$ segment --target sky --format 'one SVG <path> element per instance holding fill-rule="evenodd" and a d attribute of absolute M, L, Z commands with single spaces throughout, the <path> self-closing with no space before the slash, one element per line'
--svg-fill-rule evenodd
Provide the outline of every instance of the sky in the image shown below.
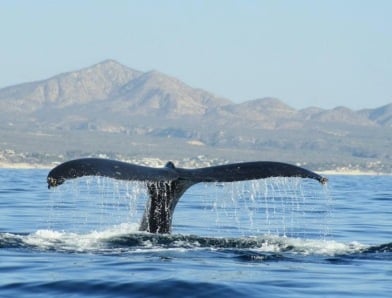
<path fill-rule="evenodd" d="M 193 87 L 200 88 L 238 103 L 264 97 L 276 97 L 292 107 L 298 109 L 314 106 L 329 108 L 345 106 L 355 110 L 378 107 L 392 102 L 392 0 L 278 0 L 262 1 L 240 0 L 188 1 L 154 0 L 135 1 L 69 0 L 65 1 L 47 0 L 1 0 L 0 5 L 0 88 L 25 82 L 45 79 L 60 73 L 87 67 L 107 59 L 113 59 L 131 68 L 142 71 L 156 70 L 177 78 Z"/>

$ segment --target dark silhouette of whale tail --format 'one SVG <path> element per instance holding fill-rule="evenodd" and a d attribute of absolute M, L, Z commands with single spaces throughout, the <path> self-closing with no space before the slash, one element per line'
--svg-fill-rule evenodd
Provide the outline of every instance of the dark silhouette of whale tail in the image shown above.
<path fill-rule="evenodd" d="M 314 179 L 325 185 L 328 179 L 313 172 L 300 167 L 285 163 L 268 161 L 263 161 L 239 163 L 215 166 L 196 169 L 185 169 L 175 167 L 173 163 L 169 162 L 162 168 L 156 168 L 141 166 L 113 160 L 93 158 L 86 158 L 69 161 L 61 164 L 52 169 L 47 176 L 48 188 L 60 185 L 67 180 L 85 176 L 102 176 L 122 180 L 145 181 L 149 196 L 139 230 L 154 233 L 170 233 L 173 215 L 176 205 L 183 194 L 188 188 L 197 183 L 204 182 L 231 182 L 266 178 L 271 177 L 297 177 Z"/>

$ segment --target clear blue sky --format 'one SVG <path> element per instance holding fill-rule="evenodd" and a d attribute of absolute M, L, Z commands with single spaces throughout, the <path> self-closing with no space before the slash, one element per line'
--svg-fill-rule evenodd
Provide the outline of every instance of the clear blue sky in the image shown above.
<path fill-rule="evenodd" d="M 232 1 L 228 0 L 200 1 L 101 1 L 97 0 L 35 1 L 4 0 L 0 2 L 0 88 L 23 82 L 44 79 L 59 73 L 83 68 L 110 58 L 137 70 L 146 71 L 154 69 L 178 78 L 189 85 L 203 89 L 238 102 L 269 96 L 277 97 L 294 108 L 317 106 L 328 108 L 346 106 L 353 109 L 372 108 L 392 102 L 392 0 L 308 0 Z"/>

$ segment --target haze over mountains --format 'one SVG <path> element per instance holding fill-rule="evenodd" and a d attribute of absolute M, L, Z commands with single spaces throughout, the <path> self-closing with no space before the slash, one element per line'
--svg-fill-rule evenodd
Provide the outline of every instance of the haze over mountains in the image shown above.
<path fill-rule="evenodd" d="M 59 74 L 48 79 L 11 86 L 0 89 L 0 160 L 17 162 L 22 161 L 30 162 L 59 161 L 84 155 L 95 155 L 99 153 L 118 158 L 131 159 L 146 157 L 175 158 L 179 159 L 204 156 L 209 159 L 230 160 L 271 159 L 306 164 L 318 169 L 324 168 L 347 167 L 392 172 L 392 103 L 378 108 L 354 111 L 344 107 L 339 107 L 329 110 L 313 107 L 297 110 L 274 98 L 261 98 L 237 104 L 206 91 L 190 87 L 177 79 L 156 71 L 142 72 L 127 67 L 113 60 L 107 60 L 92 66 L 76 71 Z"/>

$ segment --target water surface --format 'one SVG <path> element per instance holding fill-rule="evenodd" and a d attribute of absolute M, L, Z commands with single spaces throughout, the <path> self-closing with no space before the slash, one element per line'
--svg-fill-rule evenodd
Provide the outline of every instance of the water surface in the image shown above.
<path fill-rule="evenodd" d="M 177 206 L 171 235 L 154 235 L 138 232 L 138 225 L 143 213 L 146 197 L 143 183 L 126 183 L 100 178 L 84 178 L 68 182 L 53 191 L 46 188 L 46 170 L 11 170 L 1 169 L 0 174 L 0 297 L 147 297 L 183 296 L 202 297 L 214 295 L 268 297 L 389 297 L 392 290 L 392 231 L 391 224 L 392 176 L 331 176 L 326 188 L 311 180 L 277 178 L 237 183 L 195 185 L 186 192 Z"/>

